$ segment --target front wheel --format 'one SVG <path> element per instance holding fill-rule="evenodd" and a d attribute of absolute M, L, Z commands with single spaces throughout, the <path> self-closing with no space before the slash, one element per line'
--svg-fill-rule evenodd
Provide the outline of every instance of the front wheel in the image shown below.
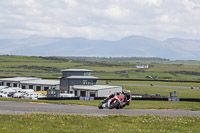
<path fill-rule="evenodd" d="M 102 104 L 103 106 L 103 102 L 99 104 L 98 107 L 99 109 L 103 109 Z"/>
<path fill-rule="evenodd" d="M 119 106 L 120 102 L 118 100 L 114 100 L 110 102 L 110 105 L 109 109 L 117 108 Z"/>

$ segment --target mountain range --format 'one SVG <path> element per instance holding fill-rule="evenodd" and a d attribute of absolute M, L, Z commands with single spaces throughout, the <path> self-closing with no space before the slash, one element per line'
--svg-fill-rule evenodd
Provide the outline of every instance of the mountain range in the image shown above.
<path fill-rule="evenodd" d="M 10 55 L 17 55 L 40 56 L 83 56 L 106 57 L 157 57 L 170 59 L 175 60 L 179 59 L 184 60 L 199 60 L 200 54 L 200 40 L 185 39 L 175 38 L 170 38 L 166 40 L 162 41 L 157 40 L 141 36 L 132 35 L 132 36 L 125 37 L 121 39 L 116 41 L 100 40 L 91 40 L 79 37 L 68 38 L 50 37 L 46 37 L 34 35 L 27 38 L 21 39 L 0 39 L 0 54 L 3 55 L 7 54 Z"/>

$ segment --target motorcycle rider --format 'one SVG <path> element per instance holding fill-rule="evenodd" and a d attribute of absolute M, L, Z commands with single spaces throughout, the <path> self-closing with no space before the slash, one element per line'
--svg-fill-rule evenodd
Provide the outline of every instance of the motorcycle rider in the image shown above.
<path fill-rule="evenodd" d="M 120 101 L 119 107 L 118 105 L 116 108 L 117 109 L 119 109 L 125 107 L 125 106 L 130 104 L 131 97 L 131 93 L 130 90 L 123 90 L 122 92 L 118 92 L 110 95 L 105 99 L 104 100 L 101 104 L 100 103 L 99 109 L 103 109 L 104 107 L 108 106 L 108 104 L 104 104 L 105 103 L 110 99 L 111 99 L 116 96 L 117 96 Z M 103 106 L 102 105 L 103 102 Z"/>
<path fill-rule="evenodd" d="M 118 96 L 121 101 L 119 108 L 118 106 L 117 109 L 125 107 L 125 106 L 130 104 L 130 102 L 131 98 L 130 100 L 131 96 L 130 90 L 123 90 L 121 94 L 118 95 L 120 96 Z"/>

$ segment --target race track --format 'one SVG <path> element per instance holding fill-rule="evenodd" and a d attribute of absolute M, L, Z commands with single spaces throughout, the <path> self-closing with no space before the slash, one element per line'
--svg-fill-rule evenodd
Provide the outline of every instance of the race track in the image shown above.
<path fill-rule="evenodd" d="M 200 111 L 179 110 L 152 110 L 134 109 L 135 110 L 122 109 L 118 110 L 114 109 L 111 110 L 107 109 L 98 109 L 97 107 L 85 106 L 72 105 L 56 104 L 35 103 L 13 102 L 15 101 L 13 101 L 0 101 L 0 114 L 22 114 L 39 113 L 43 113 L 62 114 L 72 114 L 87 115 L 104 116 L 113 114 L 118 115 L 128 115 L 132 116 L 141 115 L 148 115 L 173 116 L 200 116 Z"/>

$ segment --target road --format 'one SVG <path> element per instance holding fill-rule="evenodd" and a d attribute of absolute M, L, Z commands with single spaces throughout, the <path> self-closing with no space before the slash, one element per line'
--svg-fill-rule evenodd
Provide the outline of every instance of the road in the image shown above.
<path fill-rule="evenodd" d="M 118 115 L 128 115 L 132 116 L 141 115 L 147 115 L 172 116 L 200 116 L 200 111 L 179 110 L 153 110 L 133 109 L 135 110 L 122 109 L 118 110 L 114 109 L 111 110 L 107 109 L 99 109 L 96 107 L 87 106 L 69 105 L 60 104 L 40 103 L 29 103 L 10 101 L 0 101 L 0 114 L 22 114 L 41 113 L 60 114 L 75 114 L 84 115 L 101 116 L 105 116 L 113 114 Z"/>
<path fill-rule="evenodd" d="M 175 86 L 171 86 L 161 85 L 153 85 L 153 86 L 149 84 L 150 85 L 146 84 L 129 84 L 115 83 L 110 83 L 108 84 L 117 85 L 129 85 L 138 86 L 142 86 L 155 87 L 167 88 L 171 88 L 184 89 L 191 89 L 191 88 L 192 87 Z M 192 89 L 197 90 L 200 90 L 200 88 L 194 87 L 193 86 Z"/>

